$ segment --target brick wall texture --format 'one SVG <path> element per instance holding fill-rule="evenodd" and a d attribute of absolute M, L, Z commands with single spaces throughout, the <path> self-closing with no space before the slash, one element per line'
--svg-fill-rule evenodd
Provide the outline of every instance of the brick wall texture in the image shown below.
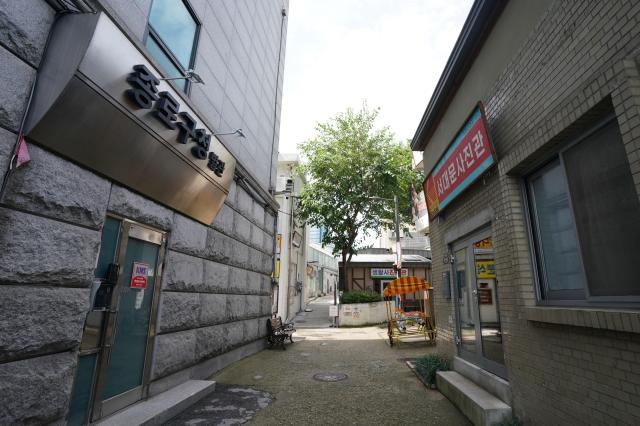
<path fill-rule="evenodd" d="M 527 424 L 640 424 L 640 334 L 531 321 L 525 316 L 526 308 L 536 305 L 536 294 L 522 189 L 523 175 L 552 154 L 557 146 L 589 128 L 589 112 L 599 105 L 610 103 L 619 124 L 633 178 L 640 197 L 640 1 L 555 1 L 543 15 L 534 30 L 482 99 L 499 164 L 444 210 L 444 220 L 434 220 L 430 227 L 433 257 L 433 278 L 436 289 L 441 288 L 442 272 L 451 267 L 441 261 L 448 250 L 444 234 L 481 211 L 491 210 L 490 225 L 496 251 L 496 265 L 506 364 L 513 393 L 515 414 Z M 455 314 L 453 305 L 436 290 L 436 318 L 438 326 L 438 346 L 440 351 L 454 355 Z"/>
<path fill-rule="evenodd" d="M 34 144 L 29 144 L 31 162 L 13 172 L 0 207 L 0 393 L 0 424 L 62 424 L 68 408 L 97 256 L 104 219 L 109 212 L 162 230 L 168 234 L 152 369 L 153 381 L 234 349 L 257 341 L 266 334 L 266 321 L 271 311 L 271 282 L 275 214 L 240 184 L 233 183 L 221 212 L 209 227 L 181 215 Z M 278 116 L 274 117 L 276 90 L 281 91 L 282 81 L 276 86 L 282 7 L 287 7 L 287 1 L 190 1 L 202 24 L 195 68 L 207 83 L 192 90 L 191 103 L 216 132 L 242 127 L 250 144 L 228 139 L 227 145 L 265 191 L 269 185 L 269 160 L 275 119 L 275 145 L 272 150 L 277 157 Z M 29 7 L 10 0 L 0 0 L 0 88 L 0 169 L 5 172 L 55 13 L 45 0 L 29 0 Z M 142 41 L 151 0 L 120 1 L 106 0 L 98 3 L 135 39 Z M 286 40 L 286 21 L 282 33 Z"/>

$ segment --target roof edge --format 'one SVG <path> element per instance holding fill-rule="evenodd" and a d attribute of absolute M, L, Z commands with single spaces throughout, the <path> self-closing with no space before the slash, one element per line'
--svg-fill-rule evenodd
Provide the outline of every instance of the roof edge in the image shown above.
<path fill-rule="evenodd" d="M 412 140 L 411 149 L 415 151 L 423 151 L 427 144 L 426 140 L 432 135 L 446 108 L 456 92 L 459 84 L 464 78 L 505 6 L 509 0 L 475 0 L 447 62 Z"/>

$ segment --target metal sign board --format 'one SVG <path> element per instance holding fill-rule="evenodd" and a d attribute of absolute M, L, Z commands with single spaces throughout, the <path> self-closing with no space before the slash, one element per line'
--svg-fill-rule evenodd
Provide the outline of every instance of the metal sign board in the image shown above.
<path fill-rule="evenodd" d="M 425 180 L 423 185 L 430 219 L 432 219 L 484 173 L 488 169 L 496 163 L 496 158 L 494 150 L 489 138 L 486 121 L 482 104 L 478 104 L 445 153 Z"/>
<path fill-rule="evenodd" d="M 47 83 L 37 85 L 24 131 L 28 139 L 94 171 L 205 224 L 211 224 L 224 202 L 233 179 L 236 160 L 190 104 L 187 96 L 162 79 L 163 75 L 109 18 L 105 13 L 91 14 L 71 14 L 60 17 L 52 30 L 48 48 L 39 70 L 39 80 Z"/>
<path fill-rule="evenodd" d="M 337 317 L 338 315 L 338 306 L 336 305 L 330 305 L 329 308 L 329 316 L 332 317 Z"/>

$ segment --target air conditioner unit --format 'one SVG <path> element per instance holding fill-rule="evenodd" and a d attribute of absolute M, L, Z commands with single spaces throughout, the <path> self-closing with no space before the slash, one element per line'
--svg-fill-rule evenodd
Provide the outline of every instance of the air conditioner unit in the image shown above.
<path fill-rule="evenodd" d="M 283 176 L 278 176 L 276 182 L 276 192 L 281 192 L 285 190 L 288 178 L 289 177 Z"/>
<path fill-rule="evenodd" d="M 287 179 L 285 187 L 285 191 L 287 191 L 291 193 L 293 193 L 294 187 L 294 183 L 293 179 Z"/>
<path fill-rule="evenodd" d="M 285 176 L 280 176 L 277 178 L 276 185 L 276 192 L 287 192 L 292 193 L 294 188 L 294 182 L 292 178 Z"/>

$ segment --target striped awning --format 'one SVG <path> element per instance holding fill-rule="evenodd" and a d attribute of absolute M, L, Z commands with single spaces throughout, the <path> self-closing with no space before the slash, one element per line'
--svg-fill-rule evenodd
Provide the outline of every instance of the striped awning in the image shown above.
<path fill-rule="evenodd" d="M 404 277 L 396 279 L 390 282 L 388 286 L 384 289 L 384 296 L 389 297 L 401 294 L 413 293 L 418 291 L 427 290 L 431 287 L 429 283 L 425 280 L 421 278 L 417 277 L 409 276 L 411 277 Z"/>

